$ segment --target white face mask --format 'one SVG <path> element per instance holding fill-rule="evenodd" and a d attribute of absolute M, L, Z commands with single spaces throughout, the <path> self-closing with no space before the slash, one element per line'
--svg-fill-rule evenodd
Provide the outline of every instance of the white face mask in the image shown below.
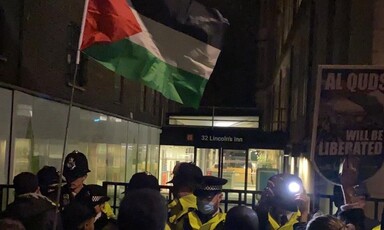
<path fill-rule="evenodd" d="M 206 215 L 209 214 L 213 214 L 215 211 L 215 204 L 212 202 L 210 202 L 198 200 L 197 203 L 198 210 L 202 213 Z"/>

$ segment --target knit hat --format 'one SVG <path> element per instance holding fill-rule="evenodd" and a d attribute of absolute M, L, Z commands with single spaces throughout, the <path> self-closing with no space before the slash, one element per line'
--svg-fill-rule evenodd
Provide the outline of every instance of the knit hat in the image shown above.
<path fill-rule="evenodd" d="M 38 188 L 38 181 L 37 176 L 32 173 L 28 172 L 22 172 L 14 177 L 13 182 L 13 183 L 15 190 L 16 195 L 20 195 L 28 193 L 32 193 L 36 191 Z"/>
<path fill-rule="evenodd" d="M 143 188 L 153 189 L 159 191 L 160 189 L 158 179 L 154 176 L 145 172 L 139 172 L 141 173 L 137 173 L 132 176 L 129 182 L 127 189 L 129 191 L 137 189 L 145 189 Z"/>
<path fill-rule="evenodd" d="M 46 186 L 46 187 L 58 184 L 60 179 L 60 175 L 56 168 L 52 166 L 44 166 L 43 168 L 39 170 L 37 174 L 39 184 L 40 188 L 42 186 Z M 65 182 L 65 180 L 62 180 L 62 182 Z"/>
<path fill-rule="evenodd" d="M 67 205 L 62 212 L 62 217 L 63 221 L 64 229 L 69 230 L 78 229 L 79 226 L 86 221 L 96 215 L 94 207 L 90 207 L 84 204 L 74 201 Z"/>

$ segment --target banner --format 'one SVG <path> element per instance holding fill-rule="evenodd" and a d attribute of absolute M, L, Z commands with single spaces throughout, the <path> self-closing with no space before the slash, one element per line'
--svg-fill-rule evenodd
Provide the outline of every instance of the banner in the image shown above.
<path fill-rule="evenodd" d="M 383 146 L 384 134 L 384 67 L 372 66 L 338 66 L 319 66 L 316 91 L 316 98 L 313 127 L 311 149 L 311 157 L 319 173 L 329 180 L 335 183 L 339 183 L 339 176 L 340 164 L 346 156 L 351 155 L 355 156 L 359 158 L 359 181 L 363 181 L 373 176 L 382 167 L 384 150 Z"/>

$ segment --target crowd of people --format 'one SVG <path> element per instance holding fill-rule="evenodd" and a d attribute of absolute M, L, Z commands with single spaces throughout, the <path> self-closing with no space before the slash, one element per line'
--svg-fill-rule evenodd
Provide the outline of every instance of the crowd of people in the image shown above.
<path fill-rule="evenodd" d="M 201 169 L 192 163 L 185 162 L 179 163 L 174 167 L 172 180 L 168 182 L 173 184 L 172 190 L 174 198 L 169 204 L 161 194 L 158 179 L 152 175 L 142 172 L 134 174 L 131 178 L 123 198 L 120 204 L 117 218 L 108 202 L 110 200 L 104 187 L 94 184 L 84 184 L 89 172 L 87 157 L 81 152 L 75 151 L 68 154 L 65 159 L 62 176 L 53 166 L 45 166 L 36 175 L 30 172 L 22 172 L 14 177 L 15 200 L 0 215 L 0 230 L 12 229 L 17 230 L 46 230 L 50 229 L 67 230 L 81 229 L 86 230 L 140 230 L 263 230 L 351 230 L 380 229 L 379 223 L 368 223 L 363 211 L 361 194 L 356 194 L 355 183 L 356 174 L 348 168 L 341 177 L 342 187 L 341 192 L 343 202 L 339 202 L 340 208 L 335 216 L 318 214 L 311 215 L 309 208 L 309 199 L 300 177 L 289 174 L 278 174 L 269 178 L 267 185 L 263 192 L 255 210 L 245 206 L 238 206 L 231 208 L 226 214 L 220 208 L 220 203 L 223 198 L 222 189 L 228 180 L 212 176 L 204 176 Z"/>

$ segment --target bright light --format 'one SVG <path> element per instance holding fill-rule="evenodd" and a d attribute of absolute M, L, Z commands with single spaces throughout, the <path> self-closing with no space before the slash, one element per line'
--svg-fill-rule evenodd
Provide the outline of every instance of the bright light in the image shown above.
<path fill-rule="evenodd" d="M 214 121 L 214 126 L 217 127 L 230 127 L 239 122 L 235 121 Z"/>
<path fill-rule="evenodd" d="M 289 191 L 292 193 L 298 193 L 300 190 L 300 185 L 296 182 L 291 182 L 288 186 Z"/>

